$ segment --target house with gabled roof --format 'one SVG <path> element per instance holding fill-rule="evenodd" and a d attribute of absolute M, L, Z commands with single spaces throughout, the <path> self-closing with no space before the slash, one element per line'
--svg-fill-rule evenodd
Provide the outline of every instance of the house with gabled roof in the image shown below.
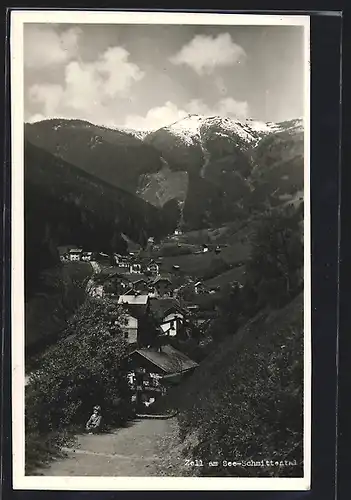
<path fill-rule="evenodd" d="M 80 261 L 83 253 L 83 249 L 81 248 L 71 248 L 69 251 L 69 257 L 70 261 Z"/>
<path fill-rule="evenodd" d="M 161 345 L 157 348 L 137 348 L 129 354 L 130 385 L 138 402 L 156 400 L 161 396 L 165 394 L 170 386 L 179 383 L 181 379 L 190 374 L 198 367 L 198 363 L 189 358 L 188 356 L 170 345 Z"/>
<path fill-rule="evenodd" d="M 151 274 L 151 276 L 155 277 L 156 278 L 159 274 L 159 264 L 153 259 L 151 259 L 146 265 L 146 271 Z"/>
<path fill-rule="evenodd" d="M 133 290 L 129 290 L 118 298 L 118 305 L 122 306 L 124 314 L 123 316 L 123 320 L 120 325 L 126 340 L 129 344 L 138 344 L 140 329 L 140 322 L 146 321 L 149 310 L 149 295 L 141 294 Z"/>
<path fill-rule="evenodd" d="M 150 311 L 156 319 L 160 328 L 160 334 L 163 336 L 175 337 L 179 335 L 186 319 L 186 312 L 180 305 L 176 299 L 168 298 L 159 299 L 157 298 L 150 299 Z"/>
<path fill-rule="evenodd" d="M 156 295 L 157 296 L 161 298 L 164 297 L 171 297 L 173 294 L 174 287 L 170 276 L 168 275 L 161 275 L 157 277 L 152 281 L 152 286 L 154 287 Z"/>

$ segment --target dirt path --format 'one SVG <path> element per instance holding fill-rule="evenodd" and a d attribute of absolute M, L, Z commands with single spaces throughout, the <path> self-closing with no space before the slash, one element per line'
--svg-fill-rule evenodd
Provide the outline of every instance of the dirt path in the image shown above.
<path fill-rule="evenodd" d="M 68 453 L 66 458 L 56 460 L 47 468 L 37 471 L 37 475 L 54 476 L 126 476 L 181 475 L 180 471 L 185 461 L 177 450 L 177 425 L 175 418 L 167 420 L 154 420 L 150 419 L 134 421 L 129 427 L 117 430 L 108 434 L 96 435 L 78 435 L 76 447 L 63 450 Z"/>

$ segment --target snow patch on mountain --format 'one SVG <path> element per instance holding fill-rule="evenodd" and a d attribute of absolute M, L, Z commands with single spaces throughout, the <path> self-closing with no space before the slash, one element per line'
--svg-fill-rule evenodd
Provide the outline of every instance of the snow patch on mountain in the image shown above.
<path fill-rule="evenodd" d="M 294 132 L 303 131 L 303 121 L 301 118 L 284 122 L 277 123 L 260 121 L 261 120 L 247 119 L 242 121 L 226 117 L 215 116 L 209 117 L 194 114 L 190 114 L 189 116 L 173 123 L 163 129 L 182 140 L 185 144 L 190 145 L 200 142 L 203 135 L 207 130 L 212 129 L 219 135 L 225 136 L 227 134 L 231 136 L 235 135 L 247 144 L 252 144 L 256 142 L 266 135 L 277 132 L 288 131 Z"/>
<path fill-rule="evenodd" d="M 247 126 L 252 130 L 259 133 L 269 134 L 270 133 L 276 132 L 279 128 L 277 124 L 270 122 L 265 122 L 257 120 L 247 119 L 246 122 Z"/>
<path fill-rule="evenodd" d="M 284 126 L 270 122 L 265 122 L 257 120 L 248 119 L 243 121 L 226 117 L 215 116 L 211 117 L 207 117 L 194 114 L 190 115 L 163 128 L 164 130 L 178 138 L 185 144 L 190 146 L 196 143 L 201 143 L 202 136 L 212 128 L 217 135 L 225 137 L 227 136 L 231 137 L 235 135 L 242 141 L 248 145 L 252 144 L 256 142 L 265 135 L 285 129 Z M 290 128 L 296 126 L 291 123 Z"/>
<path fill-rule="evenodd" d="M 128 135 L 132 135 L 132 136 L 141 140 L 143 140 L 147 135 L 151 133 L 151 130 L 138 130 L 130 129 L 124 128 L 126 129 L 119 129 L 122 131 L 128 134 Z"/>
<path fill-rule="evenodd" d="M 193 145 L 195 142 L 200 140 L 200 129 L 204 121 L 204 117 L 197 115 L 191 115 L 181 120 L 177 121 L 170 125 L 164 128 L 169 132 L 178 137 L 184 142 L 189 145 Z"/>

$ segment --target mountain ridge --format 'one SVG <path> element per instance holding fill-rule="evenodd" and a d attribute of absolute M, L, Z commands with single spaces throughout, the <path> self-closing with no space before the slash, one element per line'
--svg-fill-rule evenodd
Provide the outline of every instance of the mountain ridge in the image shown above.
<path fill-rule="evenodd" d="M 261 210 L 265 205 L 279 203 L 279 196 L 292 195 L 303 188 L 303 119 L 295 119 L 278 123 L 264 122 L 248 119 L 242 121 L 226 117 L 189 114 L 188 116 L 151 132 L 96 125 L 84 120 L 51 119 L 31 124 L 25 124 L 25 136 L 28 141 L 75 166 L 160 208 L 169 201 L 176 200 L 181 208 L 181 218 L 185 228 L 192 229 L 219 224 L 237 216 L 241 207 Z"/>

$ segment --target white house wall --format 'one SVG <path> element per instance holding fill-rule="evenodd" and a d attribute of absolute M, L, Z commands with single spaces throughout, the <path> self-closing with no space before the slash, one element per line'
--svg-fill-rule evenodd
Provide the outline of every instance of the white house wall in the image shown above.
<path fill-rule="evenodd" d="M 132 316 L 128 315 L 124 316 L 125 322 L 121 327 L 121 328 L 124 333 L 128 333 L 128 338 L 125 339 L 130 343 L 135 343 L 137 342 L 138 330 L 138 320 Z"/>
<path fill-rule="evenodd" d="M 161 325 L 161 329 L 162 329 L 164 333 L 168 334 L 170 336 L 176 336 L 183 321 L 183 317 L 181 314 L 177 313 L 172 313 L 166 317 Z M 172 325 L 173 322 L 173 327 Z"/>

